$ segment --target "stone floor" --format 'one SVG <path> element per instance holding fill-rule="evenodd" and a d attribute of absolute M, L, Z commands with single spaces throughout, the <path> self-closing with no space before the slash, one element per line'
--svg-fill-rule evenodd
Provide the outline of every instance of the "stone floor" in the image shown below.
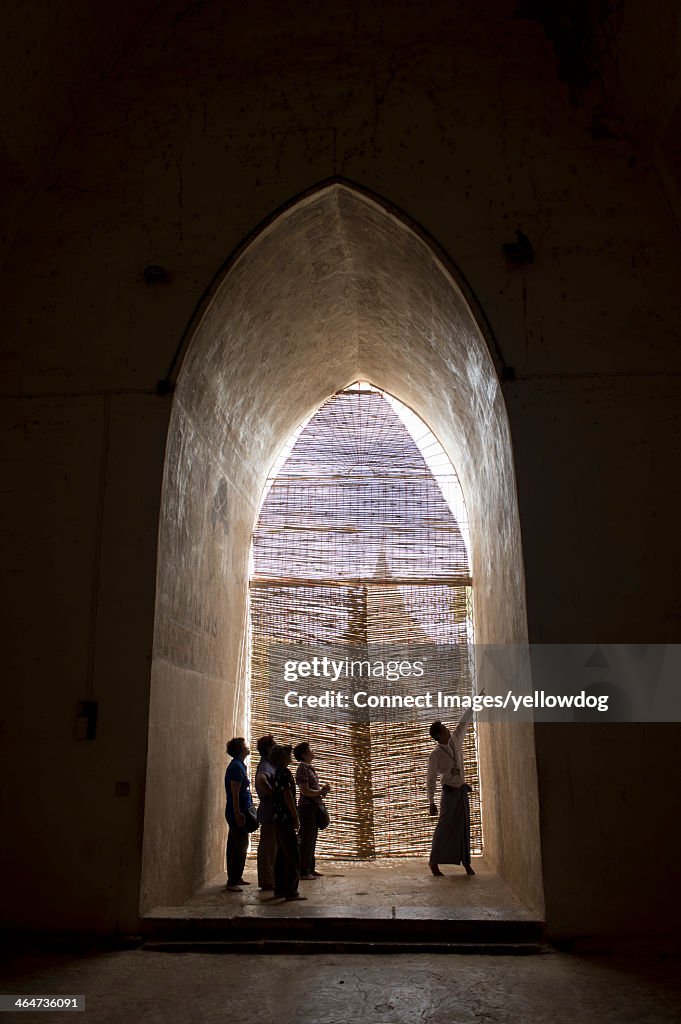
<path fill-rule="evenodd" d="M 153 953 L 140 949 L 87 955 L 30 952 L 7 959 L 0 970 L 1 993 L 84 994 L 85 1011 L 81 1019 L 93 1024 L 218 1024 L 253 1020 L 261 1024 L 352 1024 L 508 1024 L 670 1024 L 677 1024 L 681 1016 L 681 994 L 676 969 L 670 958 L 649 959 L 639 951 L 632 959 L 580 957 L 559 953 L 533 957 L 422 956 L 251 956 Z M 29 1012 L 3 1014 L 3 1021 L 73 1023 L 73 1014 Z"/>
<path fill-rule="evenodd" d="M 385 954 L 227 955 L 191 952 L 158 952 L 140 948 L 86 953 L 40 949 L 37 943 L 29 950 L 9 952 L 0 968 L 0 994 L 85 995 L 84 1020 L 94 1024 L 219 1024 L 252 1020 L 260 1024 L 355 1024 L 605 1024 L 677 1024 L 681 1017 L 681 986 L 676 957 L 664 946 L 655 956 L 639 947 L 629 955 L 587 956 L 554 951 L 537 956 L 487 956 L 420 953 Z M 324 863 L 324 879 L 303 884 L 311 900 L 291 905 L 270 900 L 253 884 L 242 894 L 226 894 L 223 877 L 214 880 L 183 908 L 162 908 L 157 912 L 188 918 L 325 914 L 329 907 L 356 918 L 358 935 L 376 915 L 407 914 L 448 915 L 450 919 L 510 917 L 523 922 L 529 913 L 480 859 L 473 879 L 450 867 L 444 879 L 433 879 L 420 863 L 357 865 Z M 73 1015 L 52 1010 L 48 1015 L 29 1012 L 3 1014 L 2 1020 L 67 1022 Z M 256 882 L 251 868 L 246 875 Z"/>
<path fill-rule="evenodd" d="M 380 861 L 370 863 L 320 862 L 317 868 L 324 873 L 322 878 L 310 882 L 300 881 L 300 892 L 308 898 L 303 902 L 286 902 L 258 889 L 254 865 L 248 864 L 244 877 L 252 883 L 241 894 L 225 892 L 225 874 L 214 879 L 183 907 L 157 907 L 146 917 L 175 918 L 258 917 L 296 918 L 313 916 L 379 919 L 421 918 L 455 920 L 529 920 L 533 916 L 513 894 L 506 884 L 486 865 L 483 858 L 475 858 L 473 864 L 477 875 L 469 878 L 461 867 L 444 867 L 445 877 L 433 878 L 424 861 L 402 860 Z"/>

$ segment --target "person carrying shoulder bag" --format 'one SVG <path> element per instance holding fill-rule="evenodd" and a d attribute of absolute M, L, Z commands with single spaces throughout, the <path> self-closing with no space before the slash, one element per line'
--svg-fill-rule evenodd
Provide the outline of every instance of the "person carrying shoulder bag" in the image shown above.
<path fill-rule="evenodd" d="M 322 801 L 331 788 L 328 784 L 321 787 L 317 774 L 312 767 L 314 754 L 308 742 L 301 742 L 294 748 L 294 756 L 299 763 L 296 772 L 296 780 L 300 792 L 298 808 L 301 825 L 300 836 L 301 880 L 311 880 L 321 877 L 322 873 L 317 871 L 315 865 L 315 854 L 319 828 L 325 828 L 328 823 L 328 815 Z"/>

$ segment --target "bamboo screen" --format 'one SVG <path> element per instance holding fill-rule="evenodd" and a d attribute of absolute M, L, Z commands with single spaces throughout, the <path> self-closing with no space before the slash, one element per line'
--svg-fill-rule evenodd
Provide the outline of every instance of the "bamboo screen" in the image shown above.
<path fill-rule="evenodd" d="M 300 713 L 270 719 L 271 687 L 291 688 L 272 667 L 273 658 L 283 661 L 287 644 L 313 645 L 318 652 L 346 647 L 354 655 L 392 647 L 442 651 L 442 681 L 450 691 L 471 692 L 471 581 L 466 545 L 441 477 L 435 478 L 423 453 L 442 448 L 419 420 L 422 436 L 415 439 L 396 410 L 403 408 L 369 385 L 355 385 L 328 399 L 301 431 L 263 500 L 253 542 L 254 571 L 251 582 L 251 737 L 273 732 L 278 742 L 310 741 L 319 778 L 333 787 L 326 801 L 332 820 L 317 848 L 320 855 L 337 859 L 420 856 L 428 852 L 434 824 L 427 811 L 425 780 L 431 742 L 423 719 L 396 722 L 394 713 L 372 712 L 371 721 L 348 720 L 330 711 L 324 721 L 301 720 Z M 483 852 L 475 731 L 469 728 L 465 744 L 465 774 L 471 785 L 471 840 L 473 852 Z M 449 482 L 458 485 L 451 464 L 446 459 Z M 453 713 L 428 711 L 429 720 Z"/>

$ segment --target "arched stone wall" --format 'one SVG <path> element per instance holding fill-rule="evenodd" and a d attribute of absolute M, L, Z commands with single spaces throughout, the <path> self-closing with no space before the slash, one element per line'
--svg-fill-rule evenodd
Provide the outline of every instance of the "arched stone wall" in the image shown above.
<path fill-rule="evenodd" d="M 477 641 L 481 643 L 521 643 L 527 640 L 523 568 L 511 441 L 505 406 L 485 341 L 459 286 L 432 249 L 396 215 L 345 184 L 331 184 L 301 200 L 270 223 L 239 256 L 216 286 L 193 331 L 177 384 L 169 431 L 161 512 L 145 819 L 142 908 L 183 900 L 222 865 L 225 839 L 220 779 L 227 736 L 244 730 L 247 712 L 242 672 L 250 538 L 265 477 L 277 451 L 299 422 L 328 396 L 358 377 L 371 380 L 413 408 L 438 436 L 459 473 L 470 516 Z M 481 770 L 484 784 L 486 846 L 497 870 L 531 907 L 543 910 L 534 737 L 530 725 L 481 729 Z"/>

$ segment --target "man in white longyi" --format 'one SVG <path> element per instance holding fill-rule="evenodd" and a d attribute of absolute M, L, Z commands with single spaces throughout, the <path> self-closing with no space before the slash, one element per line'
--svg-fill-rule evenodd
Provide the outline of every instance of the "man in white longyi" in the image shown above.
<path fill-rule="evenodd" d="M 432 816 L 438 815 L 435 793 L 437 778 L 441 777 L 441 797 L 438 822 L 434 832 L 429 863 L 432 875 L 443 876 L 439 864 L 462 864 L 468 875 L 476 874 L 471 866 L 470 843 L 470 811 L 468 794 L 471 790 L 464 777 L 463 762 L 463 741 L 472 717 L 472 709 L 466 711 L 452 733 L 440 720 L 430 726 L 430 735 L 437 745 L 430 753 L 427 776 L 427 792 Z"/>

